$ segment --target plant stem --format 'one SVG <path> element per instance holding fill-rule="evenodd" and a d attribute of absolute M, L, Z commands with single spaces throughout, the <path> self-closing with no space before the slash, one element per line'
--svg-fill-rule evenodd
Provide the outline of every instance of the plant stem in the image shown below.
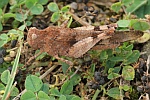
<path fill-rule="evenodd" d="M 22 45 L 22 41 L 20 41 L 20 48 L 19 46 L 18 51 L 13 65 L 11 73 L 10 78 L 8 81 L 7 85 L 6 86 L 5 92 L 3 96 L 2 100 L 7 100 L 9 98 L 12 86 L 16 73 L 18 65 L 21 52 Z"/>

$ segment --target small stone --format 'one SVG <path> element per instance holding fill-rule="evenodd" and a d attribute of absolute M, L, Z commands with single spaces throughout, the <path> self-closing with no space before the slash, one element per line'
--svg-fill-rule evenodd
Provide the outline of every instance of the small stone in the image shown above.
<path fill-rule="evenodd" d="M 17 40 L 12 40 L 11 43 L 11 48 L 14 48 L 16 46 L 17 42 Z"/>
<path fill-rule="evenodd" d="M 10 51 L 9 56 L 13 58 L 14 57 L 16 56 L 16 52 L 14 51 Z"/>
<path fill-rule="evenodd" d="M 0 64 L 1 64 L 5 61 L 4 60 L 1 56 L 0 60 Z"/>
<path fill-rule="evenodd" d="M 73 9 L 77 9 L 78 6 L 76 2 L 72 2 L 70 5 L 71 8 Z"/>
<path fill-rule="evenodd" d="M 147 76 L 142 76 L 141 79 L 143 82 L 146 82 L 148 78 Z"/>
<path fill-rule="evenodd" d="M 143 92 L 144 90 L 143 86 L 138 86 L 137 89 L 138 92 Z"/>
<path fill-rule="evenodd" d="M 4 61 L 8 62 L 12 60 L 12 58 L 8 56 L 6 56 L 5 58 L 4 56 Z"/>
<path fill-rule="evenodd" d="M 0 56 L 5 56 L 6 54 L 6 49 L 2 48 L 0 48 Z"/>

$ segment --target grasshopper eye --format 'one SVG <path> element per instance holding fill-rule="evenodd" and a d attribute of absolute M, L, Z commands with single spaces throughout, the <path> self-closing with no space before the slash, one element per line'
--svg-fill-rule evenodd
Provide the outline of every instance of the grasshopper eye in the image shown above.
<path fill-rule="evenodd" d="M 32 38 L 33 40 L 37 38 L 37 35 L 36 34 L 32 34 Z"/>

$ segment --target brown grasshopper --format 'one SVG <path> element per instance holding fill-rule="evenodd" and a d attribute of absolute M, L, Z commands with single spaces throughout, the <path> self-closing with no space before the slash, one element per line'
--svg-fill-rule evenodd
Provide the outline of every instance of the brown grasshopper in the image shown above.
<path fill-rule="evenodd" d="M 129 41 L 130 40 L 134 40 L 142 36 L 144 32 L 132 30 L 126 31 L 115 31 L 115 29 L 117 26 L 117 24 L 111 24 L 109 25 L 105 25 L 97 27 L 91 26 L 75 28 L 71 29 L 72 28 L 67 28 L 55 26 L 50 26 L 47 28 L 43 30 L 36 29 L 35 27 L 30 28 L 28 32 L 27 41 L 32 48 L 35 49 L 39 49 L 43 52 L 47 52 L 49 54 L 53 56 L 66 56 L 71 57 L 78 58 L 85 54 L 88 51 L 93 48 L 96 49 L 104 49 L 113 48 L 119 46 L 121 42 Z M 117 43 L 118 44 L 113 44 L 113 43 Z M 98 44 L 100 45 L 95 45 Z"/>

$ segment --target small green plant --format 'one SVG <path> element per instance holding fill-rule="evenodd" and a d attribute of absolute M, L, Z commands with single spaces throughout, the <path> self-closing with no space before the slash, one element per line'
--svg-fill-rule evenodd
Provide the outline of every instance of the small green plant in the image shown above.
<path fill-rule="evenodd" d="M 134 28 L 132 29 L 137 30 L 143 31 L 148 30 L 150 27 L 149 23 L 146 22 L 138 19 L 130 19 L 126 20 L 120 20 L 117 22 L 119 29 L 119 30 L 124 29 L 125 30 L 130 28 L 130 29 Z"/>
<path fill-rule="evenodd" d="M 57 87 L 51 87 L 49 91 L 49 86 L 47 84 L 43 83 L 41 79 L 34 75 L 30 75 L 26 77 L 25 83 L 25 87 L 27 91 L 21 96 L 21 100 L 25 100 L 33 98 L 31 99 L 34 100 L 38 100 L 36 99 L 42 100 L 40 99 L 49 100 L 54 100 L 58 98 L 58 99 L 69 100 L 81 100 L 80 97 L 71 94 L 73 90 L 73 86 L 77 84 L 78 84 L 79 81 L 76 80 L 80 79 L 79 75 L 77 75 L 73 76 L 70 80 L 66 81 L 61 87 L 60 92 Z"/>
<path fill-rule="evenodd" d="M 15 39 L 21 40 L 19 39 L 24 37 L 23 32 L 23 31 L 13 29 L 11 30 L 6 34 L 1 34 L 0 37 L 0 47 L 4 47 L 2 46 L 4 45 L 8 42 L 12 41 L 13 40 L 17 40 Z"/>
<path fill-rule="evenodd" d="M 105 68 L 105 73 L 109 74 L 108 75 L 107 77 L 109 80 L 106 84 L 102 85 L 101 86 L 101 90 L 97 90 L 97 93 L 96 91 L 95 95 L 92 100 L 95 100 L 98 93 L 103 90 L 103 94 L 106 94 L 111 97 L 115 99 L 120 98 L 124 95 L 124 92 L 122 91 L 129 91 L 129 93 L 132 89 L 133 88 L 129 85 L 124 83 L 125 84 L 120 84 L 123 80 L 130 81 L 134 79 L 135 77 L 135 71 L 133 67 L 129 64 L 132 64 L 137 61 L 140 55 L 140 52 L 137 50 L 132 50 L 133 48 L 133 44 L 128 44 L 126 41 L 123 45 L 115 49 L 114 51 L 110 49 L 109 50 L 105 50 L 101 52 L 99 58 L 100 56 L 100 62 L 101 60 L 102 64 Z M 108 89 L 104 88 L 111 82 L 112 82 L 112 86 Z M 113 82 L 111 81 L 115 81 Z"/>
<path fill-rule="evenodd" d="M 11 75 L 8 70 L 4 71 L 1 76 L 2 83 L 3 82 L 6 84 L 7 83 L 4 94 L 2 98 L 2 100 L 6 100 L 9 96 L 9 94 L 11 94 L 14 88 L 15 84 L 14 83 L 14 87 L 13 85 L 14 79 L 16 74 L 15 74 L 17 71 L 18 66 L 19 62 L 19 60 L 21 53 L 22 44 L 22 40 L 21 39 L 23 38 L 19 38 L 20 44 L 20 46 L 19 46 L 17 54 L 15 59 L 14 62 L 11 73 Z M 4 79 L 5 78 L 7 79 Z"/>
<path fill-rule="evenodd" d="M 3 5 L 0 5 L 0 32 L 3 28 L 3 24 L 7 23 L 7 22 L 10 18 L 14 18 L 14 20 L 12 26 L 14 28 L 18 28 L 19 24 L 25 21 L 27 21 L 22 25 L 20 26 L 24 31 L 25 27 L 26 26 L 30 26 L 32 22 L 30 20 L 32 19 L 33 15 L 38 15 L 42 13 L 44 9 L 43 6 L 44 5 L 49 1 L 47 0 L 21 0 L 22 1 L 15 0 L 11 2 L 8 1 L 10 0 L 2 0 L 1 3 Z M 8 7 L 7 6 L 9 3 L 11 6 L 8 12 L 5 12 L 4 6 Z"/>
<path fill-rule="evenodd" d="M 150 0 L 122 0 L 119 2 L 117 2 L 112 5 L 111 8 L 113 10 L 116 12 L 120 12 L 119 11 L 123 6 L 124 11 L 125 9 L 126 14 L 130 14 L 131 13 L 135 14 L 139 17 L 141 18 L 145 17 L 146 14 L 150 14 L 149 7 Z"/>
<path fill-rule="evenodd" d="M 32 100 L 41 99 L 49 100 L 50 99 L 46 93 L 48 93 L 48 87 L 49 89 L 48 85 L 43 83 L 41 79 L 36 76 L 32 75 L 30 75 L 26 77 L 25 83 L 25 87 L 27 91 L 21 96 L 21 100 L 25 100 L 33 98 L 32 99 Z"/>
<path fill-rule="evenodd" d="M 70 7 L 69 5 L 62 7 L 61 10 L 59 8 L 57 4 L 53 2 L 51 3 L 49 3 L 48 6 L 47 6 L 50 11 L 54 12 L 51 17 L 51 21 L 54 22 L 58 21 L 58 25 L 59 25 L 66 20 L 70 19 L 70 22 L 67 24 L 70 24 L 72 20 L 72 19 L 69 18 L 72 17 L 68 14 L 66 13 L 69 11 Z"/>
<path fill-rule="evenodd" d="M 73 90 L 73 86 L 72 82 L 68 81 L 64 83 L 61 88 L 60 91 L 56 88 L 52 88 L 50 89 L 51 97 L 52 98 L 56 98 L 66 100 L 81 100 L 81 98 L 75 95 L 71 95 L 71 93 Z"/>
<path fill-rule="evenodd" d="M 29 0 L 20 0 L 22 1 L 15 0 L 11 2 L 8 1 L 10 0 L 2 0 L 0 6 L 0 31 L 3 30 L 3 25 L 7 23 L 11 17 L 12 18 L 15 19 L 12 22 L 12 26 L 10 27 L 14 28 L 18 28 L 20 30 L 15 30 L 13 29 L 8 32 L 8 34 L 1 34 L 0 39 L 1 39 L 0 42 L 0 47 L 4 46 L 3 45 L 17 37 L 19 34 L 23 34 L 24 33 L 20 31 L 24 31 L 24 30 L 26 26 L 30 26 L 32 22 L 30 21 L 33 17 L 33 15 L 38 15 L 42 13 L 44 9 L 43 6 L 44 5 L 49 1 L 47 0 L 31 0 L 33 1 Z M 4 5 L 6 8 L 9 3 L 11 5 L 9 10 L 7 13 L 5 10 Z"/>
<path fill-rule="evenodd" d="M 7 85 L 8 82 L 10 80 L 10 71 L 9 70 L 6 70 L 1 74 L 1 81 L 2 81 L 2 83 L 0 83 L 0 93 L 1 93 L 0 95 L 1 95 L 0 97 L 2 97 L 2 94 L 4 94 L 5 93 L 5 89 L 7 88 L 4 86 Z M 16 96 L 19 94 L 19 90 L 16 87 L 13 86 L 13 87 L 11 88 L 10 99 L 11 97 Z M 4 84 L 6 84 L 4 85 Z M 3 84 L 2 84 L 3 83 Z M 2 98 L 1 99 L 2 99 Z"/>

